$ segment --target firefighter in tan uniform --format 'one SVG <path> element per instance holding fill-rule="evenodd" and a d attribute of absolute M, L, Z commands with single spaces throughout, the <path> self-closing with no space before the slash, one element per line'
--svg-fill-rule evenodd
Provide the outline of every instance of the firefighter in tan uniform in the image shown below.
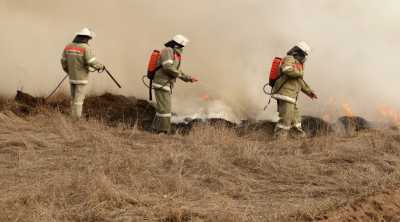
<path fill-rule="evenodd" d="M 71 116 L 76 119 L 81 118 L 83 105 L 87 89 L 89 73 L 89 69 L 92 68 L 96 70 L 101 70 L 105 68 L 102 64 L 97 61 L 95 56 L 93 52 L 88 43 L 94 36 L 93 32 L 87 28 L 84 28 L 77 34 L 72 43 L 68 44 L 65 48 L 63 52 L 61 62 L 63 70 L 69 75 L 70 88 L 72 100 L 71 103 Z"/>
<path fill-rule="evenodd" d="M 301 116 L 298 107 L 296 105 L 300 91 L 304 93 L 312 99 L 317 99 L 316 95 L 303 79 L 304 75 L 304 64 L 311 51 L 310 46 L 304 42 L 300 42 L 288 52 L 286 57 L 283 60 L 281 67 L 281 73 L 272 90 L 272 98 L 277 100 L 279 116 L 279 121 L 276 126 L 274 136 L 278 139 L 282 139 L 287 138 L 290 129 L 294 128 L 301 137 L 306 136 L 301 125 Z"/>
<path fill-rule="evenodd" d="M 171 97 L 173 88 L 177 78 L 178 78 L 185 82 L 194 82 L 198 81 L 198 80 L 182 72 L 180 68 L 181 64 L 181 60 L 184 47 L 188 44 L 189 40 L 185 37 L 181 35 L 176 35 L 173 39 L 165 44 L 165 48 L 161 52 L 161 56 L 158 62 L 157 66 L 161 67 L 156 73 L 153 82 L 153 87 L 157 104 L 156 105 L 156 115 L 152 127 L 154 132 L 159 133 L 163 133 L 167 134 L 170 133 L 172 112 L 171 101 Z"/>

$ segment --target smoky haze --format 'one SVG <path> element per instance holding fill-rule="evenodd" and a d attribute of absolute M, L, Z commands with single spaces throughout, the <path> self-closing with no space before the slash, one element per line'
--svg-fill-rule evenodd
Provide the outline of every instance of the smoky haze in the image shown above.
<path fill-rule="evenodd" d="M 319 95 L 320 99 L 312 102 L 302 94 L 299 105 L 305 114 L 320 115 L 331 114 L 340 116 L 342 103 L 348 104 L 355 114 L 377 118 L 377 107 L 384 105 L 400 110 L 398 83 L 400 79 L 398 72 L 397 54 L 400 44 L 397 38 L 400 33 L 400 3 L 395 0 L 385 0 L 385 4 L 375 0 L 298 1 L 294 0 L 206 0 L 200 1 L 158 0 L 120 0 L 116 1 L 96 0 L 79 1 L 75 0 L 0 0 L 0 69 L 2 76 L 0 92 L 12 96 L 18 88 L 35 95 L 47 95 L 64 75 L 61 69 L 59 60 L 63 47 L 73 39 L 74 33 L 87 25 L 98 34 L 92 44 L 100 61 L 106 64 L 124 86 L 122 90 L 117 89 L 106 75 L 92 74 L 91 93 L 100 93 L 106 91 L 143 98 L 147 98 L 147 90 L 141 82 L 141 76 L 145 73 L 148 57 L 152 49 L 159 48 L 173 35 L 180 33 L 189 37 L 192 43 L 185 49 L 183 69 L 186 73 L 198 77 L 201 81 L 197 84 L 177 83 L 174 94 L 174 112 L 189 113 L 207 109 L 216 100 L 224 105 L 219 108 L 240 118 L 274 117 L 275 105 L 271 105 L 268 112 L 262 112 L 267 100 L 261 89 L 266 82 L 271 61 L 274 56 L 284 56 L 287 50 L 299 40 L 306 40 L 314 50 L 307 63 L 305 79 Z M 65 84 L 63 90 L 67 92 L 69 84 Z M 205 101 L 206 95 L 211 100 Z"/>

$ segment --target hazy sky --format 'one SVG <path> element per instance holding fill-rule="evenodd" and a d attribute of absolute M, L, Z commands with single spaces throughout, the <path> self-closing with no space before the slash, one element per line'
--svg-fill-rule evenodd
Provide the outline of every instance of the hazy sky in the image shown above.
<path fill-rule="evenodd" d="M 314 50 L 306 65 L 306 80 L 321 98 L 313 103 L 302 95 L 300 106 L 306 114 L 323 114 L 327 112 L 341 112 L 341 103 L 348 103 L 356 114 L 374 116 L 378 106 L 386 105 L 400 110 L 399 87 L 400 78 L 396 53 L 400 48 L 400 43 L 397 39 L 400 34 L 400 3 L 395 0 L 334 0 L 308 1 L 286 0 L 277 1 L 263 0 L 181 0 L 120 0 L 116 1 L 98 0 L 0 0 L 0 70 L 2 74 L 1 93 L 13 94 L 17 88 L 36 95 L 48 94 L 63 76 L 59 61 L 62 49 L 82 27 L 88 26 L 95 30 L 97 37 L 92 44 L 96 51 L 98 59 L 110 67 L 125 88 L 119 91 L 106 76 L 92 74 L 92 91 L 97 93 L 106 91 L 146 98 L 147 92 L 141 82 L 141 77 L 145 72 L 148 56 L 152 49 L 159 48 L 174 34 L 180 33 L 189 37 L 192 41 L 185 51 L 183 68 L 186 73 L 198 77 L 201 81 L 196 85 L 181 83 L 177 84 L 174 94 L 175 112 L 197 111 L 208 104 L 199 98 L 207 93 L 211 98 L 221 101 L 239 116 L 259 116 L 267 100 L 260 89 L 266 82 L 271 60 L 275 56 L 284 56 L 287 50 L 299 40 L 307 40 Z M 267 116 L 272 114 L 275 109 L 273 104 Z M 68 91 L 68 83 L 63 90 Z"/>

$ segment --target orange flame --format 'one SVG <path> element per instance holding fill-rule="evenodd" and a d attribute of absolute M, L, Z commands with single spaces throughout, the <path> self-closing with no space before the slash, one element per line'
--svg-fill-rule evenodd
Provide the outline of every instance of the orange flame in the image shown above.
<path fill-rule="evenodd" d="M 395 123 L 400 125 L 400 112 L 397 111 L 387 106 L 382 106 L 378 109 L 380 113 L 383 117 L 384 117 Z"/>
<path fill-rule="evenodd" d="M 344 111 L 346 115 L 346 116 L 350 117 L 354 116 L 354 112 L 353 112 L 351 107 L 350 104 L 346 103 L 344 103 L 343 105 L 342 103 L 342 108 Z"/>
<path fill-rule="evenodd" d="M 200 99 L 204 101 L 209 101 L 210 100 L 210 96 L 208 94 L 204 94 L 200 96 Z"/>

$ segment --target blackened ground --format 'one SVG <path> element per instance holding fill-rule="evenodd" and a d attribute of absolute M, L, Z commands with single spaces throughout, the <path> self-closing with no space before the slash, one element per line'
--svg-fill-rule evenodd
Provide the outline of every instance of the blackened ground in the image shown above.
<path fill-rule="evenodd" d="M 127 97 L 120 95 L 115 95 L 108 93 L 98 96 L 92 96 L 88 97 L 85 101 L 84 110 L 85 115 L 89 118 L 94 118 L 101 119 L 107 122 L 111 126 L 116 126 L 122 123 L 130 127 L 136 126 L 142 130 L 150 130 L 153 119 L 155 115 L 155 109 L 151 104 L 144 100 L 140 100 L 133 97 Z"/>
<path fill-rule="evenodd" d="M 172 124 L 172 133 L 174 134 L 187 135 L 191 132 L 194 127 L 205 127 L 224 128 L 235 129 L 239 126 L 237 124 L 220 118 L 211 118 L 209 119 L 204 119 L 206 120 L 200 119 L 194 119 L 188 120 L 185 122 Z"/>
<path fill-rule="evenodd" d="M 341 123 L 344 127 L 346 131 L 359 131 L 369 129 L 371 128 L 371 124 L 368 121 L 362 117 L 354 116 L 343 116 L 338 119 L 339 123 Z"/>
<path fill-rule="evenodd" d="M 16 114 L 21 116 L 35 114 L 40 111 L 40 108 L 48 108 L 57 110 L 61 112 L 61 113 L 65 113 L 69 112 L 70 104 L 70 100 L 67 96 L 59 94 L 48 100 L 42 97 L 35 97 L 27 93 L 21 91 L 17 91 L 17 93 L 14 99 L 15 103 L 11 104 L 11 110 Z"/>
<path fill-rule="evenodd" d="M 117 126 L 121 124 L 130 127 L 136 126 L 139 129 L 148 131 L 150 129 L 152 121 L 155 115 L 155 109 L 151 104 L 144 100 L 137 99 L 134 97 L 127 97 L 120 95 L 115 95 L 108 93 L 106 93 L 100 96 L 90 96 L 85 99 L 85 103 L 83 109 L 84 116 L 88 119 L 95 118 L 103 121 L 110 126 Z M 70 100 L 68 96 L 62 95 L 57 95 L 53 98 L 47 101 L 41 97 L 35 97 L 21 91 L 17 91 L 17 94 L 15 98 L 15 104 L 13 104 L 12 111 L 16 114 L 20 116 L 37 114 L 43 108 L 54 109 L 59 111 L 62 113 L 69 113 L 70 107 Z"/>
<path fill-rule="evenodd" d="M 17 103 L 15 107 L 13 107 L 13 110 L 16 114 L 21 115 L 27 115 L 33 113 L 35 108 L 43 105 L 44 103 L 45 105 L 45 99 L 43 98 L 34 97 L 30 95 L 19 90 L 18 90 L 16 95 L 15 98 L 14 98 Z"/>
<path fill-rule="evenodd" d="M 265 120 L 263 121 L 242 121 L 238 128 L 238 132 L 240 136 L 245 136 L 253 132 L 262 132 L 266 134 L 267 135 L 272 136 L 275 127 L 275 123 L 270 121 Z"/>
<path fill-rule="evenodd" d="M 303 116 L 302 121 L 302 126 L 305 132 L 311 137 L 327 135 L 333 132 L 333 128 L 331 124 L 327 122 L 322 119 L 317 117 L 307 116 Z"/>
<path fill-rule="evenodd" d="M 245 136 L 252 133 L 257 132 L 261 132 L 267 136 L 272 136 L 273 134 L 276 123 L 267 120 L 259 121 L 255 121 L 245 120 L 238 124 L 222 119 L 211 119 L 203 120 L 199 119 L 196 119 L 185 122 L 187 123 L 179 123 L 173 125 L 173 132 L 176 133 L 185 135 L 189 134 L 193 127 L 206 126 L 217 127 L 221 127 L 226 128 L 235 129 L 239 136 Z M 332 125 L 320 118 L 308 116 L 304 116 L 302 120 L 303 129 L 309 137 L 323 136 L 331 133 L 334 131 Z"/>
<path fill-rule="evenodd" d="M 32 107 L 36 107 L 45 103 L 45 99 L 44 98 L 31 96 L 32 95 L 23 92 L 19 90 L 18 90 L 16 95 L 15 97 L 15 101 L 20 102 L 28 106 Z"/>
<path fill-rule="evenodd" d="M 84 109 L 84 114 L 87 119 L 97 119 L 101 120 L 110 126 L 116 126 L 123 125 L 127 127 L 136 127 L 141 130 L 147 131 L 151 131 L 151 125 L 155 115 L 155 108 L 148 101 L 120 95 L 106 93 L 99 96 L 90 96 L 85 100 Z M 234 129 L 238 136 L 245 136 L 254 133 L 261 133 L 266 136 L 272 136 L 274 131 L 275 123 L 270 121 L 256 121 L 244 120 L 239 124 L 218 118 L 213 118 L 204 120 L 200 119 L 187 120 L 183 123 L 172 124 L 172 131 L 174 134 L 187 135 L 196 127 L 209 127 Z M 338 119 L 337 123 L 333 124 L 329 123 L 318 117 L 307 116 L 303 116 L 302 121 L 303 128 L 308 136 L 312 137 L 328 135 L 336 130 L 344 131 L 347 134 L 351 135 L 355 132 L 370 129 L 371 125 L 368 121 L 361 117 L 349 117 L 345 116 Z M 45 107 L 58 110 L 62 113 L 68 113 L 70 106 L 70 100 L 68 96 L 57 95 L 49 101 L 45 101 L 45 99 L 40 97 L 35 97 L 18 90 L 15 99 L 16 102 L 12 109 L 17 115 L 37 114 L 41 108 Z"/>

